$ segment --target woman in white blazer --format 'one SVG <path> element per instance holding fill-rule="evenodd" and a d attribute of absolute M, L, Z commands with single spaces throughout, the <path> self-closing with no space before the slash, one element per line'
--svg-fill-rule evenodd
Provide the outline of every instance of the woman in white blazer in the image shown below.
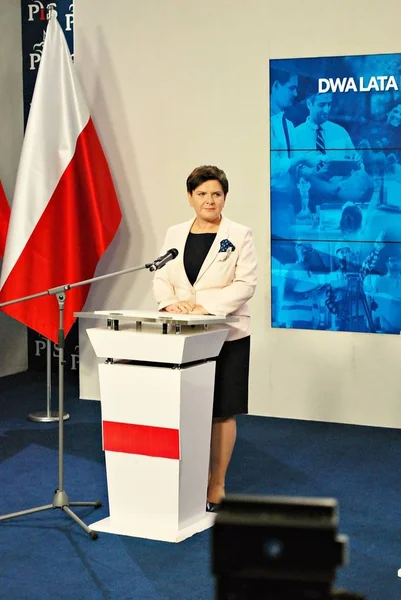
<path fill-rule="evenodd" d="M 250 316 L 247 301 L 253 296 L 257 282 L 256 268 L 257 262 L 251 230 L 222 216 L 229 186 L 225 173 L 215 166 L 202 166 L 194 170 L 187 179 L 187 192 L 190 205 L 195 210 L 195 218 L 170 228 L 167 232 L 162 252 L 172 247 L 177 248 L 179 255 L 155 274 L 153 285 L 154 295 L 160 309 L 173 313 L 206 314 L 223 316 L 232 315 L 238 317 L 238 321 L 230 324 L 228 335 L 216 363 L 209 483 L 207 497 L 207 510 L 215 511 L 225 494 L 225 477 L 236 439 L 236 425 L 235 414 L 248 413 L 248 387 L 250 344 Z"/>

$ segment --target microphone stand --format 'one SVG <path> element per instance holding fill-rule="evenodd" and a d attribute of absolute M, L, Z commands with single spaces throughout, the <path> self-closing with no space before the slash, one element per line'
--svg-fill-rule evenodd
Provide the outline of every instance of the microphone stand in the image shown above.
<path fill-rule="evenodd" d="M 59 349 L 58 366 L 59 383 L 58 398 L 58 413 L 61 417 L 64 413 L 64 346 L 65 342 L 64 321 L 64 307 L 66 296 L 66 292 L 70 289 L 113 277 L 145 269 L 154 271 L 164 266 L 165 262 L 174 258 L 176 254 L 166 259 L 166 255 L 158 258 L 153 262 L 85 280 L 71 284 L 67 284 L 28 296 L 0 303 L 0 308 L 12 304 L 48 295 L 56 295 L 59 308 L 59 319 L 58 342 Z M 0 516 L 0 522 L 10 519 L 51 509 L 59 508 L 68 515 L 95 541 L 98 537 L 98 533 L 92 530 L 71 510 L 69 506 L 90 506 L 97 508 L 102 507 L 101 501 L 81 502 L 70 502 L 67 494 L 64 489 L 64 419 L 59 417 L 58 424 L 59 435 L 58 462 L 58 487 L 55 492 L 52 503 Z"/>

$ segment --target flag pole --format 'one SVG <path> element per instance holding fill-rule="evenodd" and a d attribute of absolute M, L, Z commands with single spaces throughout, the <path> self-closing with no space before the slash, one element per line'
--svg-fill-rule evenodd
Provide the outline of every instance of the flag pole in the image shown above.
<path fill-rule="evenodd" d="M 51 342 L 48 338 L 46 341 L 46 410 L 41 410 L 35 413 L 29 413 L 28 417 L 28 421 L 32 421 L 35 423 L 56 423 L 59 419 L 59 412 L 56 410 L 52 410 L 51 406 L 52 394 L 52 365 Z M 68 413 L 63 413 L 63 416 L 64 422 L 71 417 Z"/>
<path fill-rule="evenodd" d="M 59 421 L 60 412 L 51 410 L 51 371 L 51 342 L 47 337 L 46 370 L 46 411 L 39 411 L 35 413 L 28 413 L 28 421 L 37 422 L 51 423 Z M 54 8 L 51 4 L 49 7 L 49 19 L 53 18 L 54 14 Z M 63 420 L 69 419 L 69 413 L 63 413 Z"/>
<path fill-rule="evenodd" d="M 51 381 L 52 377 L 51 368 L 51 341 L 47 338 L 47 353 L 46 374 L 47 372 L 46 381 L 46 396 L 47 400 L 46 407 L 46 411 L 39 411 L 35 413 L 29 413 L 27 418 L 29 421 L 36 422 L 51 423 L 59 421 L 59 412 L 51 410 L 51 404 L 52 388 Z M 63 415 L 63 420 L 69 419 L 70 415 L 64 412 Z"/>
<path fill-rule="evenodd" d="M 157 270 L 166 264 L 159 261 L 166 257 L 160 257 L 153 262 L 96 277 L 87 280 L 61 286 L 28 296 L 0 303 L 0 307 L 48 295 L 56 295 L 59 309 L 59 319 L 58 342 L 59 349 L 58 360 L 59 386 L 58 393 L 59 407 L 59 415 L 63 415 L 64 409 L 64 348 L 65 342 L 64 319 L 64 307 L 67 290 L 101 280 L 144 269 Z M 70 502 L 64 487 L 64 419 L 58 419 L 59 428 L 58 469 L 58 487 L 55 492 L 52 503 L 0 516 L 0 521 L 2 521 L 26 515 L 57 508 L 63 511 L 75 521 L 89 536 L 93 540 L 98 539 L 98 533 L 89 528 L 70 508 L 76 506 L 87 506 L 98 508 L 102 506 L 101 501 L 77 502 Z M 175 258 L 176 254 L 170 256 L 169 260 Z"/>

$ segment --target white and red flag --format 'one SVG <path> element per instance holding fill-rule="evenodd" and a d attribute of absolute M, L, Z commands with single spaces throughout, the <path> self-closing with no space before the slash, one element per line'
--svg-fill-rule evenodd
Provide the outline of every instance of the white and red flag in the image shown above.
<path fill-rule="evenodd" d="M 10 209 L 1 181 L 0 182 L 0 260 L 3 256 L 5 247 L 8 227 L 10 215 Z"/>
<path fill-rule="evenodd" d="M 99 260 L 113 238 L 121 221 L 121 212 L 108 165 L 76 75 L 64 34 L 54 14 L 49 22 L 29 115 L 19 166 L 0 281 L 0 303 L 38 293 L 58 286 L 92 278 Z M 39 298 L 2 307 L 6 313 L 53 341 L 57 342 L 59 323 L 58 303 L 55 295 L 47 295 Z M 82 309 L 89 291 L 88 284 L 67 291 L 64 312 L 64 327 L 66 336 L 75 320 L 73 313 Z"/>

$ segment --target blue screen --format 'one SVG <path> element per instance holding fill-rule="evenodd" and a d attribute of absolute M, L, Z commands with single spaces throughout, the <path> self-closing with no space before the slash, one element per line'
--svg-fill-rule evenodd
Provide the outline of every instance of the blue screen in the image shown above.
<path fill-rule="evenodd" d="M 385 55 L 270 60 L 271 223 L 272 327 L 399 334 L 401 326 L 401 55 Z"/>

